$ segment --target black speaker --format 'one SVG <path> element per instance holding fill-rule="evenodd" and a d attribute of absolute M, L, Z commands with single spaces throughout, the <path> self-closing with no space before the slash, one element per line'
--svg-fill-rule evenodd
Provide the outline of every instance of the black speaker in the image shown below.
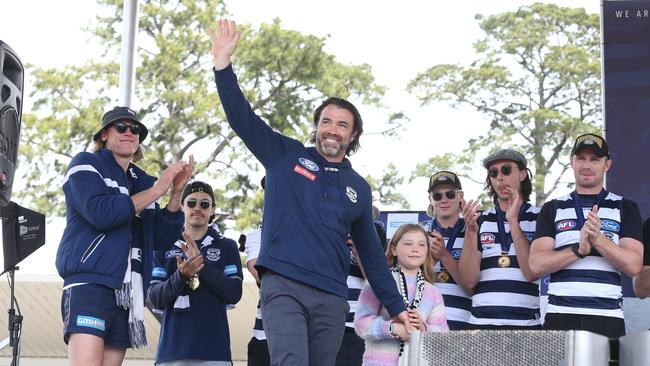
<path fill-rule="evenodd" d="M 24 77 L 24 68 L 20 60 L 14 51 L 6 44 L 0 40 L 0 162 L 0 207 L 4 207 L 10 202 L 17 159 L 20 132 L 22 116 Z"/>

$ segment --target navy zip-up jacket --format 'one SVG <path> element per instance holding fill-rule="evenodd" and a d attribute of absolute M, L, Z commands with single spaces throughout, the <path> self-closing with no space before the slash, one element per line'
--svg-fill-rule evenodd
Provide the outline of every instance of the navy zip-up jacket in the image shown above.
<path fill-rule="evenodd" d="M 243 276 L 240 256 L 236 243 L 218 233 L 214 228 L 210 227 L 202 239 L 196 241 L 206 266 L 199 272 L 200 286 L 194 291 L 189 288 L 187 281 L 183 280 L 177 267 L 176 256 L 187 259 L 180 247 L 181 239 L 173 246 L 166 251 L 154 251 L 154 267 L 148 297 L 153 306 L 164 311 L 156 359 L 157 363 L 178 360 L 194 359 L 198 360 L 231 361 L 229 324 L 226 312 L 227 304 L 236 304 L 242 297 L 242 280 Z M 186 307 L 176 308 L 175 302 L 179 296 L 187 296 Z"/>
<path fill-rule="evenodd" d="M 130 196 L 150 188 L 155 183 L 155 179 L 131 163 L 126 173 L 115 160 L 113 153 L 107 149 L 103 149 L 96 153 L 83 152 L 76 155 L 70 163 L 64 179 L 63 190 L 65 194 L 67 223 L 57 252 L 56 265 L 59 274 L 64 280 L 64 286 L 76 283 L 95 283 L 117 289 L 121 288 L 130 256 L 131 234 L 131 222 L 136 212 Z M 181 232 L 184 219 L 181 211 L 173 213 L 159 207 L 158 202 L 154 202 L 140 213 L 143 230 L 143 280 L 145 292 L 150 280 L 152 264 L 152 256 L 154 248 L 165 249 L 172 245 Z"/>
<path fill-rule="evenodd" d="M 327 292 L 347 298 L 347 278 L 350 261 L 350 250 L 346 243 L 346 235 L 350 233 L 356 245 L 368 278 L 375 293 L 393 317 L 406 309 L 389 272 L 388 265 L 374 228 L 371 210 L 372 200 L 370 188 L 366 181 L 352 169 L 350 162 L 346 159 L 340 163 L 329 162 L 312 147 L 306 148 L 302 143 L 274 131 L 255 114 L 240 89 L 231 64 L 225 70 L 215 71 L 215 79 L 222 105 L 230 125 L 266 170 L 265 196 L 261 250 L 256 265 Z"/>

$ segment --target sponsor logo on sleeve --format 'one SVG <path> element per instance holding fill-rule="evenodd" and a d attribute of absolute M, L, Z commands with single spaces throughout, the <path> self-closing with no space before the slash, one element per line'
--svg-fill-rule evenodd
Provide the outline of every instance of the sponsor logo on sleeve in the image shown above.
<path fill-rule="evenodd" d="M 166 272 L 165 268 L 161 267 L 154 267 L 153 271 L 152 272 L 152 277 L 165 278 L 166 276 Z"/>
<path fill-rule="evenodd" d="M 570 230 L 576 227 L 577 225 L 576 221 L 572 220 L 561 220 L 563 221 L 559 221 L 556 225 L 556 230 L 560 232 Z"/>
<path fill-rule="evenodd" d="M 236 265 L 228 265 L 224 267 L 224 275 L 229 276 L 231 276 L 237 274 L 237 269 Z"/>
<path fill-rule="evenodd" d="M 296 164 L 293 170 L 295 172 L 303 176 L 312 181 L 315 181 L 316 177 L 316 175 L 312 173 L 308 170 L 301 166 L 297 164 Z"/>
<path fill-rule="evenodd" d="M 310 160 L 305 158 L 300 157 L 299 160 L 300 164 L 311 171 L 315 172 L 319 171 L 319 168 L 317 164 Z"/>

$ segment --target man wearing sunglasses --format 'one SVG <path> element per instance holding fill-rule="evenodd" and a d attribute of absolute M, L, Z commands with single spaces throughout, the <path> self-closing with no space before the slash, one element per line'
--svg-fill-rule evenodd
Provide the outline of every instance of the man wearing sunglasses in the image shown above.
<path fill-rule="evenodd" d="M 430 205 L 431 209 L 429 213 L 433 220 L 425 222 L 425 229 L 430 235 L 430 244 L 432 256 L 437 261 L 434 269 L 436 280 L 435 284 L 443 295 L 447 317 L 447 321 L 450 330 L 462 330 L 467 328 L 471 304 L 471 296 L 461 285 L 460 276 L 457 263 L 460 258 L 464 242 L 465 222 L 459 215 L 464 202 L 461 182 L 455 173 L 447 171 L 440 171 L 430 177 L 428 188 Z"/>
<path fill-rule="evenodd" d="M 617 338 L 625 334 L 625 326 L 622 304 L 621 271 L 632 277 L 642 268 L 643 249 L 641 216 L 636 203 L 604 189 L 604 177 L 612 163 L 606 141 L 600 135 L 584 134 L 577 138 L 572 149 L 570 160 L 575 178 L 575 190 L 571 193 L 545 203 L 538 219 L 537 230 L 531 251 L 531 268 L 536 274 L 551 273 L 548 291 L 548 304 L 543 329 L 560 330 L 587 330 L 613 338 Z"/>
<path fill-rule="evenodd" d="M 71 364 L 89 364 L 120 365 L 127 348 L 147 345 L 144 329 L 144 297 L 148 286 L 154 248 L 167 248 L 180 233 L 183 221 L 180 209 L 181 191 L 191 175 L 193 159 L 186 165 L 182 160 L 170 165 L 157 180 L 133 164 L 143 157 L 141 146 L 149 132 L 131 108 L 115 107 L 104 114 L 101 128 L 92 136 L 95 144 L 93 152 L 81 152 L 71 160 L 64 178 L 63 189 L 66 199 L 67 223 L 58 249 L 56 261 L 57 271 L 65 279 L 61 311 L 64 323 L 64 340 L 68 345 Z M 166 208 L 161 209 L 156 201 L 171 188 L 171 198 Z"/>
<path fill-rule="evenodd" d="M 496 152 L 484 159 L 483 164 L 487 171 L 485 188 L 496 205 L 482 213 L 478 213 L 479 205 L 478 201 L 469 201 L 462 211 L 466 225 L 465 244 L 459 265 L 462 280 L 467 288 L 473 289 L 471 314 L 469 322 L 472 329 L 540 329 L 540 312 L 538 282 L 539 276 L 531 271 L 529 263 L 530 243 L 535 232 L 536 221 L 539 209 L 528 203 L 533 188 L 525 157 L 515 150 L 505 149 Z"/>
<path fill-rule="evenodd" d="M 156 251 L 151 285 L 148 296 L 153 306 L 164 311 L 156 361 L 156 365 L 168 366 L 193 365 L 231 365 L 230 339 L 226 304 L 235 304 L 240 300 L 242 293 L 242 266 L 236 242 L 224 237 L 211 227 L 210 222 L 215 218 L 214 194 L 210 185 L 200 181 L 193 181 L 186 186 L 182 193 L 181 206 L 185 220 L 184 232 L 181 239 L 165 251 Z"/>
<path fill-rule="evenodd" d="M 314 111 L 312 142 L 315 146 L 305 147 L 303 143 L 274 131 L 253 110 L 240 89 L 231 63 L 240 35 L 233 21 L 219 20 L 211 36 L 215 80 L 223 109 L 230 125 L 267 171 L 261 249 L 255 266 L 261 277 L 261 300 L 264 324 L 272 365 L 334 365 L 344 332 L 345 321 L 348 311 L 346 278 L 349 272 L 350 250 L 346 243 L 346 234 L 350 233 L 358 251 L 368 279 L 381 302 L 395 320 L 404 323 L 408 331 L 412 330 L 404 304 L 391 276 L 373 224 L 369 184 L 354 170 L 346 157 L 357 150 L 363 129 L 361 116 L 354 105 L 342 98 L 328 98 Z M 379 325 L 389 339 L 391 320 Z"/>

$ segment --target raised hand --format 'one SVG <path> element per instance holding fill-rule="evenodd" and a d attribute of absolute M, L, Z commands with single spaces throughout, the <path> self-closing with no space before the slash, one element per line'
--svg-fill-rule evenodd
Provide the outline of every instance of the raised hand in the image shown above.
<path fill-rule="evenodd" d="M 180 257 L 176 256 L 177 266 L 182 278 L 186 280 L 198 273 L 204 268 L 204 260 L 194 240 L 185 232 L 182 235 L 186 242 L 181 247 L 187 259 L 184 262 Z"/>
<path fill-rule="evenodd" d="M 477 220 L 480 215 L 479 208 L 480 210 L 480 202 L 477 200 L 471 200 L 465 204 L 463 208 L 463 216 L 467 230 L 475 232 L 478 232 L 478 224 Z"/>
<path fill-rule="evenodd" d="M 586 232 L 589 243 L 594 246 L 597 246 L 600 239 L 603 235 L 600 229 L 601 227 L 601 221 L 598 215 L 598 205 L 594 205 L 591 210 L 588 214 L 586 221 L 583 227 L 584 229 L 586 226 Z"/>
<path fill-rule="evenodd" d="M 509 207 L 505 214 L 506 214 L 506 218 L 509 222 L 512 221 L 518 222 L 519 218 L 519 211 L 523 203 L 521 196 L 517 190 L 510 187 L 506 187 L 510 194 L 510 198 L 508 199 Z"/>
<path fill-rule="evenodd" d="M 153 186 L 156 186 L 161 197 L 166 192 L 175 180 L 175 177 L 185 168 L 185 163 L 181 160 L 180 160 L 168 166 L 161 174 L 159 178 Z"/>
<path fill-rule="evenodd" d="M 237 32 L 236 28 L 236 24 L 234 21 L 225 19 L 218 20 L 216 29 L 210 29 L 209 33 L 212 45 L 211 49 L 212 53 L 213 63 L 216 70 L 221 70 L 225 68 L 230 64 L 230 60 L 235 51 L 240 38 L 240 32 Z"/>
<path fill-rule="evenodd" d="M 443 236 L 436 230 L 432 230 L 430 234 L 429 241 L 429 245 L 432 257 L 436 260 L 441 260 L 442 257 L 447 253 Z"/>
<path fill-rule="evenodd" d="M 191 178 L 194 166 L 194 160 L 193 155 L 189 155 L 189 162 L 183 166 L 182 170 L 174 177 L 173 182 L 173 191 L 180 192 L 183 190 L 185 186 Z"/>

